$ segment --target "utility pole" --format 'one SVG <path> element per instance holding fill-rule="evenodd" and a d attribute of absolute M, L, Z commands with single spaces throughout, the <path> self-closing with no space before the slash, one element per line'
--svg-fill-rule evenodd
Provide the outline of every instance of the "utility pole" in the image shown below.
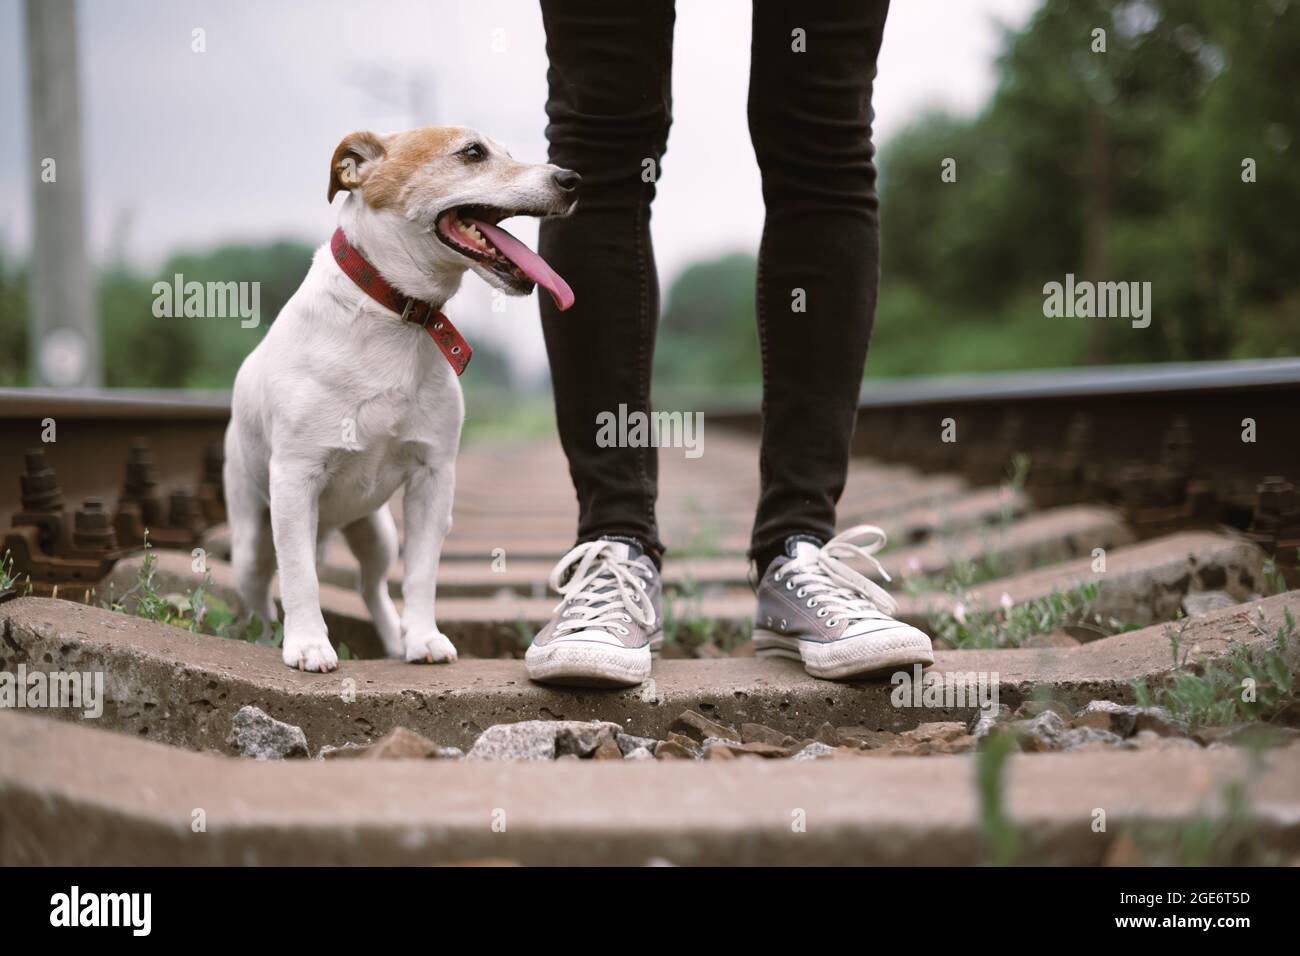
<path fill-rule="evenodd" d="M 34 234 L 30 267 L 29 354 L 32 384 L 64 388 L 94 386 L 101 384 L 100 341 L 85 239 L 84 178 L 77 54 L 76 0 L 25 0 L 30 141 L 29 172 L 33 186 Z"/>

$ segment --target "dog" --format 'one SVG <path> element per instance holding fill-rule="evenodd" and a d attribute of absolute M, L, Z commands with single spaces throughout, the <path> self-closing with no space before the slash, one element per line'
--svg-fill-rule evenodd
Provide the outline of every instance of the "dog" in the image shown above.
<path fill-rule="evenodd" d="M 339 664 L 320 608 L 317 566 L 327 535 L 339 528 L 360 563 L 360 592 L 387 654 L 413 662 L 453 662 L 458 653 L 435 621 L 436 578 L 443 541 L 451 527 L 455 459 L 465 412 L 459 377 L 470 351 L 441 310 L 469 271 L 508 295 L 527 295 L 540 283 L 563 310 L 573 303 L 573 292 L 543 259 L 496 224 L 508 216 L 566 216 L 575 206 L 579 174 L 553 165 L 519 163 L 497 142 L 466 127 L 430 127 L 384 135 L 355 131 L 340 142 L 331 159 L 328 199 L 346 191 L 334 239 L 317 250 L 306 278 L 237 372 L 225 445 L 224 477 L 236 587 L 245 618 L 277 619 L 269 585 L 278 565 L 283 612 L 282 661 L 291 667 L 314 672 L 333 671 Z M 388 592 L 388 573 L 399 549 L 396 525 L 387 503 L 401 488 L 405 564 L 400 616 Z"/>

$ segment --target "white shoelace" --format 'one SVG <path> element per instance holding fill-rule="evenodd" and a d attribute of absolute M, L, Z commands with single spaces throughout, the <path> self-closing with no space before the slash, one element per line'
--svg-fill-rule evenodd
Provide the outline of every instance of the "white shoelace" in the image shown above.
<path fill-rule="evenodd" d="M 562 615 L 568 619 L 557 624 L 556 631 L 596 629 L 614 629 L 626 636 L 630 633 L 626 625 L 634 620 L 647 628 L 653 627 L 656 618 L 655 611 L 646 589 L 646 580 L 651 572 L 643 563 L 621 557 L 615 552 L 619 542 L 596 540 L 577 545 L 556 564 L 549 577 L 549 585 L 564 597 L 554 610 L 558 611 L 568 605 Z"/>
<path fill-rule="evenodd" d="M 808 608 L 818 608 L 817 617 L 831 616 L 827 626 L 835 627 L 842 621 L 854 621 L 871 618 L 888 618 L 897 612 L 897 603 L 883 588 L 845 563 L 842 558 L 860 558 L 870 563 L 887 582 L 891 580 L 874 554 L 887 544 L 887 534 L 878 526 L 861 525 L 850 528 L 831 539 L 813 555 L 792 559 L 781 567 L 774 577 L 775 583 L 782 583 L 800 599 L 807 598 Z M 864 545 L 853 542 L 870 537 L 870 543 Z"/>

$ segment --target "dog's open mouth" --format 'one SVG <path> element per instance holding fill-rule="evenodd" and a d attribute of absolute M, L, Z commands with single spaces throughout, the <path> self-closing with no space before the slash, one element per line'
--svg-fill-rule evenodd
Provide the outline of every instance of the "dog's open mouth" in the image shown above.
<path fill-rule="evenodd" d="M 533 288 L 534 283 L 543 287 L 550 293 L 558 309 L 564 311 L 572 305 L 575 297 L 567 282 L 539 255 L 497 224 L 501 219 L 528 213 L 477 206 L 464 206 L 442 212 L 437 221 L 437 233 L 443 242 L 462 255 L 484 264 L 518 291 L 525 294 Z"/>

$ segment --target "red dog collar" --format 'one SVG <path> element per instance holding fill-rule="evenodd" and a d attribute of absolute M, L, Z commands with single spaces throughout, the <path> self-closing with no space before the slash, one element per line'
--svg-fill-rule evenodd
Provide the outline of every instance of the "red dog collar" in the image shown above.
<path fill-rule="evenodd" d="M 426 330 L 458 375 L 463 373 L 473 354 L 469 344 L 445 315 L 427 302 L 403 295 L 380 276 L 377 270 L 351 245 L 340 226 L 333 235 L 331 245 L 333 255 L 340 268 L 370 297 L 399 316 L 405 321 L 420 325 Z"/>

